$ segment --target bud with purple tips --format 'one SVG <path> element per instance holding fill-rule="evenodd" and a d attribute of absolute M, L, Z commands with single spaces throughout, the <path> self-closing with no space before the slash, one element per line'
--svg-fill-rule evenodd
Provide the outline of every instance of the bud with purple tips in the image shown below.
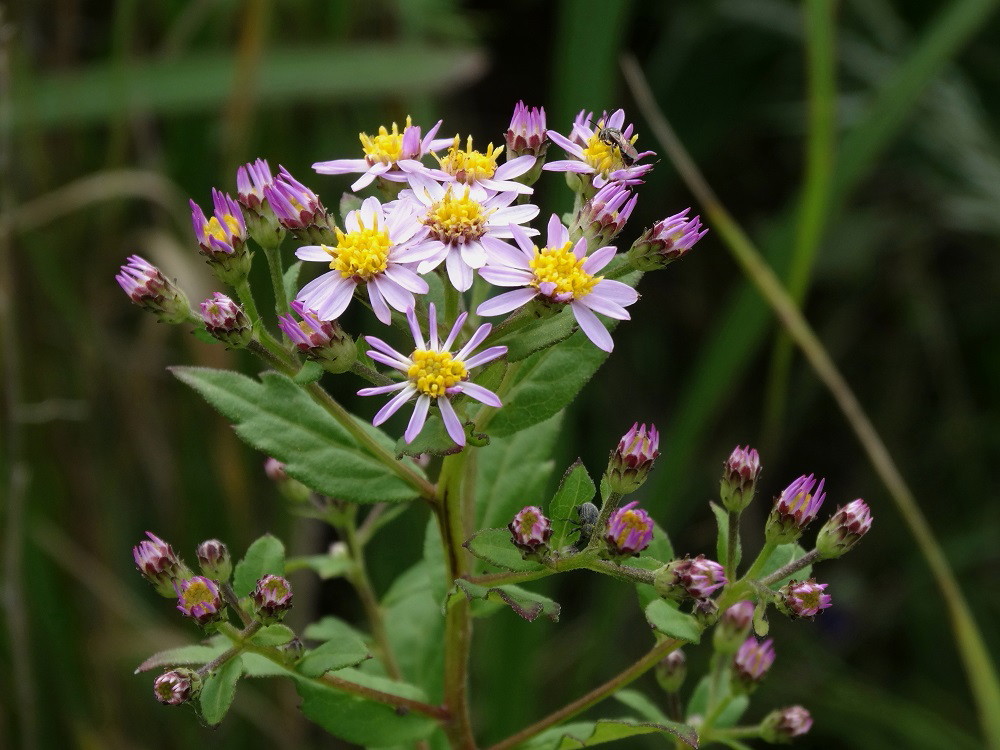
<path fill-rule="evenodd" d="M 176 596 L 174 585 L 177 580 L 191 575 L 190 571 L 179 558 L 169 544 L 152 533 L 147 531 L 148 540 L 141 541 L 137 546 L 133 547 L 133 557 L 137 568 L 142 575 L 156 587 L 157 593 L 168 598 Z"/>
<path fill-rule="evenodd" d="M 266 198 L 265 190 L 274 184 L 269 165 L 265 160 L 259 158 L 253 162 L 246 164 L 238 168 L 236 177 L 237 191 L 237 199 L 245 210 L 245 218 L 249 235 L 264 248 L 278 247 L 283 239 L 285 230 L 279 223 Z"/>
<path fill-rule="evenodd" d="M 866 502 L 860 498 L 839 509 L 827 523 L 821 528 L 816 541 L 816 548 L 819 552 L 821 559 L 830 559 L 839 557 L 855 546 L 860 539 L 868 532 L 872 524 L 872 517 L 870 509 Z"/>
<path fill-rule="evenodd" d="M 175 284 L 165 277 L 159 269 L 138 255 L 133 255 L 128 257 L 128 263 L 122 266 L 115 279 L 134 304 L 153 312 L 164 322 L 175 324 L 186 322 L 192 317 L 188 300 L 184 294 Z"/>
<path fill-rule="evenodd" d="M 519 101 L 515 106 L 514 112 L 508 129 L 505 135 L 507 150 L 507 161 L 527 154 L 539 158 L 535 165 L 539 170 L 550 142 L 547 134 L 545 108 L 527 108 L 523 101 Z"/>
<path fill-rule="evenodd" d="M 811 728 L 813 720 L 809 711 L 800 705 L 796 705 L 776 710 L 767 716 L 761 724 L 761 738 L 768 743 L 777 744 L 785 744 L 790 743 L 792 739 L 807 734 Z"/>
<path fill-rule="evenodd" d="M 655 676 L 658 683 L 663 690 L 668 693 L 675 693 L 679 691 L 686 677 L 687 671 L 685 655 L 681 649 L 676 649 L 668 654 L 656 665 Z"/>
<path fill-rule="evenodd" d="M 207 577 L 217 581 L 223 582 L 228 580 L 232 572 L 231 556 L 226 545 L 217 539 L 211 539 L 203 542 L 197 547 L 196 554 L 202 573 Z"/>
<path fill-rule="evenodd" d="M 750 633 L 755 609 L 753 602 L 749 601 L 741 601 L 729 607 L 721 616 L 715 629 L 713 637 L 713 643 L 715 650 L 724 653 L 735 653 Z"/>
<path fill-rule="evenodd" d="M 824 490 L 825 478 L 818 481 L 818 485 L 814 475 L 803 475 L 792 482 L 777 499 L 767 520 L 765 535 L 768 542 L 781 544 L 797 540 L 805 528 L 816 516 L 826 497 Z"/>
<path fill-rule="evenodd" d="M 517 513 L 508 527 L 511 534 L 513 543 L 527 555 L 536 554 L 546 549 L 548 541 L 552 534 L 551 522 L 538 506 L 527 506 Z"/>
<path fill-rule="evenodd" d="M 203 627 L 221 619 L 223 615 L 224 606 L 218 585 L 210 579 L 202 576 L 196 576 L 174 584 L 178 600 L 177 609 Z"/>
<path fill-rule="evenodd" d="M 212 296 L 200 304 L 200 310 L 201 318 L 208 333 L 221 342 L 235 349 L 245 348 L 252 338 L 252 324 L 242 308 L 229 297 L 219 292 L 215 292 Z"/>
<path fill-rule="evenodd" d="M 622 495 L 629 494 L 641 487 L 659 454 L 659 436 L 654 424 L 650 424 L 647 431 L 647 426 L 636 424 L 622 437 L 616 450 L 612 452 L 605 475 L 612 492 Z"/>
<path fill-rule="evenodd" d="M 264 194 L 280 225 L 291 232 L 298 240 L 312 244 L 337 245 L 337 240 L 328 213 L 317 194 L 294 178 L 284 167 L 279 167 L 279 173 L 272 184 L 264 188 Z"/>
<path fill-rule="evenodd" d="M 653 536 L 653 520 L 646 511 L 635 507 L 639 502 L 633 501 L 614 511 L 610 517 L 604 539 L 607 544 L 607 552 L 614 557 L 636 556 L 650 544 Z"/>
<path fill-rule="evenodd" d="M 342 373 L 352 368 L 357 358 L 357 349 L 355 341 L 345 333 L 336 320 L 330 321 L 320 320 L 314 311 L 306 308 L 300 300 L 291 301 L 291 309 L 303 319 L 298 323 L 291 314 L 279 316 L 279 327 L 300 352 L 304 353 L 306 357 L 319 363 L 328 371 L 334 373 Z"/>
<path fill-rule="evenodd" d="M 727 583 L 723 566 L 703 555 L 699 555 L 693 558 L 688 557 L 668 563 L 654 573 L 654 586 L 661 597 L 679 601 L 687 597 L 699 600 L 706 599 Z"/>
<path fill-rule="evenodd" d="M 726 460 L 720 488 L 720 497 L 726 509 L 732 512 L 742 512 L 750 503 L 755 493 L 756 483 L 761 471 L 761 465 L 757 451 L 747 446 L 743 448 L 736 446 Z"/>
<path fill-rule="evenodd" d="M 685 210 L 656 223 L 639 237 L 628 252 L 628 258 L 632 266 L 638 270 L 649 271 L 663 268 L 686 254 L 709 230 L 702 228 L 699 215 L 689 220 L 687 214 L 690 209 Z"/>
<path fill-rule="evenodd" d="M 573 217 L 573 221 L 569 228 L 571 240 L 586 236 L 589 247 L 599 247 L 608 244 L 622 231 L 636 204 L 638 196 L 633 194 L 625 185 L 615 182 L 610 182 L 589 199 Z"/>
<path fill-rule="evenodd" d="M 775 653 L 772 639 L 768 639 L 762 642 L 751 636 L 739 648 L 733 661 L 733 685 L 734 692 L 750 693 L 763 678 L 771 667 L 775 659 Z"/>
<path fill-rule="evenodd" d="M 246 248 L 247 230 L 242 211 L 236 201 L 226 194 L 213 188 L 212 193 L 214 213 L 208 219 L 198 204 L 191 200 L 190 204 L 193 230 L 201 251 L 218 279 L 227 284 L 234 286 L 244 281 L 249 273 L 253 254 Z"/>
<path fill-rule="evenodd" d="M 821 611 L 832 605 L 832 597 L 824 592 L 829 584 L 818 584 L 814 578 L 804 581 L 791 581 L 777 592 L 776 606 L 783 613 L 792 617 L 813 617 Z"/>
<path fill-rule="evenodd" d="M 166 672 L 158 676 L 154 681 L 153 690 L 156 700 L 165 705 L 180 705 L 196 698 L 200 692 L 202 685 L 202 678 L 196 671 L 185 668 L 178 668 Z"/>
<path fill-rule="evenodd" d="M 259 580 L 251 596 L 254 606 L 255 615 L 259 621 L 266 623 L 272 623 L 280 621 L 291 607 L 293 598 L 291 586 L 288 580 L 280 576 L 274 575 L 267 575 Z"/>

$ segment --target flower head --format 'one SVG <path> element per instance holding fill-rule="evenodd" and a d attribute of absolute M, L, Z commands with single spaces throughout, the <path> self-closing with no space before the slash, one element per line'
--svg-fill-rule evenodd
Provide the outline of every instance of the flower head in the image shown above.
<path fill-rule="evenodd" d="M 801 736 L 809 732 L 813 723 L 813 720 L 809 711 L 800 705 L 796 705 L 775 710 L 765 718 L 761 726 L 761 738 L 772 744 L 782 744 L 789 743 L 793 738 Z"/>
<path fill-rule="evenodd" d="M 742 687 L 744 691 L 750 689 L 761 681 L 774 662 L 775 656 L 772 638 L 760 642 L 752 635 L 739 648 L 733 661 L 734 673 L 734 687 Z"/>
<path fill-rule="evenodd" d="M 191 315 L 189 302 L 183 292 L 156 267 L 138 255 L 133 255 L 128 257 L 128 263 L 122 266 L 115 279 L 134 304 L 154 312 L 163 321 L 176 324 L 186 322 Z"/>
<path fill-rule="evenodd" d="M 580 211 L 575 215 L 570 230 L 571 236 L 586 236 L 590 244 L 606 244 L 614 239 L 622 231 L 636 204 L 638 196 L 632 193 L 625 185 L 618 183 L 608 183 L 584 203 Z"/>
<path fill-rule="evenodd" d="M 466 313 L 460 314 L 445 341 L 438 340 L 436 309 L 432 302 L 429 306 L 429 338 L 425 342 L 413 308 L 407 310 L 407 317 L 414 340 L 414 350 L 407 356 L 397 351 L 380 339 L 368 335 L 365 340 L 375 349 L 368 352 L 372 359 L 400 371 L 406 379 L 391 385 L 360 389 L 359 395 L 365 396 L 397 393 L 374 417 L 373 424 L 381 425 L 405 403 L 415 398 L 416 403 L 404 436 L 407 443 L 412 442 L 423 427 L 432 403 L 437 405 L 448 433 L 457 445 L 465 446 L 465 429 L 450 400 L 461 393 L 488 405 L 499 408 L 502 404 L 499 398 L 491 391 L 470 381 L 470 370 L 506 354 L 506 346 L 491 347 L 477 354 L 471 354 L 484 340 L 492 328 L 490 324 L 483 324 L 457 352 L 452 353 L 452 347 L 467 317 Z"/>
<path fill-rule="evenodd" d="M 390 306 L 403 313 L 415 304 L 413 293 L 426 294 L 429 289 L 427 282 L 410 269 L 408 265 L 425 259 L 432 254 L 433 249 L 414 247 L 412 241 L 422 227 L 415 219 L 412 209 L 400 203 L 390 215 L 376 197 L 368 197 L 359 208 L 345 216 L 345 232 L 335 228 L 336 245 L 310 245 L 299 248 L 295 254 L 300 260 L 326 262 L 331 270 L 309 283 L 299 291 L 297 298 L 304 308 L 313 310 L 319 320 L 332 320 L 339 317 L 348 306 L 357 287 L 365 284 L 375 316 L 386 325 L 391 323 Z"/>
<path fill-rule="evenodd" d="M 725 463 L 721 482 L 720 495 L 726 509 L 735 512 L 740 512 L 748 506 L 754 495 L 757 480 L 760 474 L 761 468 L 758 452 L 748 446 L 744 448 L 737 446 L 733 450 Z"/>
<path fill-rule="evenodd" d="M 767 521 L 765 533 L 769 541 L 787 542 L 796 540 L 805 528 L 816 516 L 825 499 L 824 487 L 825 479 L 819 480 L 818 486 L 814 475 L 802 475 L 786 487 L 776 501 Z"/>
<path fill-rule="evenodd" d="M 236 181 L 237 187 L 237 199 L 244 208 L 253 211 L 260 211 L 262 206 L 266 202 L 265 190 L 274 183 L 270 168 L 266 160 L 259 158 L 253 162 L 245 164 L 237 169 Z"/>
<path fill-rule="evenodd" d="M 256 616 L 261 622 L 272 623 L 281 620 L 292 605 L 293 594 L 289 581 L 283 577 L 275 575 L 266 575 L 258 581 L 251 595 Z"/>
<path fill-rule="evenodd" d="M 170 597 L 175 596 L 174 582 L 179 579 L 191 574 L 177 555 L 170 544 L 155 535 L 151 531 L 147 531 L 148 540 L 143 540 L 133 548 L 133 559 L 138 570 L 148 581 L 156 587 L 158 593 L 163 596 Z"/>
<path fill-rule="evenodd" d="M 625 494 L 633 492 L 643 484 L 655 460 L 659 456 L 658 443 L 659 435 L 654 425 L 650 424 L 648 430 L 646 424 L 634 423 L 633 427 L 622 437 L 616 450 L 612 451 L 606 475 L 613 491 Z"/>
<path fill-rule="evenodd" d="M 547 131 L 550 139 L 565 150 L 572 158 L 568 160 L 549 162 L 544 165 L 543 170 L 593 175 L 592 184 L 594 188 L 600 188 L 612 181 L 628 185 L 641 184 L 643 177 L 654 165 L 635 163 L 647 156 L 654 155 L 652 151 L 636 152 L 633 145 L 637 138 L 632 124 L 625 125 L 625 112 L 620 108 L 609 115 L 605 113 L 592 125 L 593 114 L 582 110 L 576 117 L 569 138 L 551 130 Z"/>
<path fill-rule="evenodd" d="M 433 177 L 438 175 L 437 171 L 426 168 L 420 161 L 423 156 L 446 147 L 451 143 L 451 139 L 434 139 L 442 123 L 440 120 L 421 138 L 421 127 L 413 125 L 408 115 L 402 134 L 394 121 L 390 129 L 380 126 L 377 134 L 358 133 L 364 155 L 362 159 L 343 159 L 314 163 L 312 169 L 321 174 L 364 173 L 351 186 L 352 191 L 359 191 L 378 177 L 393 182 L 406 182 L 411 174 L 422 174 Z"/>
<path fill-rule="evenodd" d="M 324 242 L 331 238 L 331 220 L 318 195 L 293 177 L 284 166 L 279 166 L 279 173 L 272 183 L 264 188 L 264 194 L 280 225 L 291 232 L 302 241 Z"/>
<path fill-rule="evenodd" d="M 200 304 L 200 314 L 207 330 L 213 337 L 234 348 L 242 348 L 246 346 L 252 337 L 252 324 L 240 306 L 224 294 L 217 292 Z"/>
<path fill-rule="evenodd" d="M 515 192 L 497 193 L 489 197 L 475 198 L 470 187 L 454 183 L 444 185 L 419 175 L 415 175 L 410 179 L 411 189 L 400 194 L 400 200 L 409 202 L 415 213 L 415 219 L 426 228 L 426 233 L 416 241 L 412 249 L 414 253 L 433 253 L 420 262 L 417 271 L 423 275 L 445 261 L 449 278 L 453 286 L 461 292 L 472 287 L 473 271 L 483 267 L 489 259 L 500 257 L 506 253 L 516 253 L 516 249 L 505 240 L 512 237 L 511 226 L 523 224 L 538 216 L 539 207 L 529 204 L 511 205 L 517 196 Z M 537 234 L 536 230 L 524 228 L 527 233 Z"/>
<path fill-rule="evenodd" d="M 681 212 L 657 222 L 640 236 L 629 251 L 628 256 L 633 265 L 639 270 L 648 271 L 660 269 L 681 258 L 708 232 L 707 228 L 703 230 L 699 215 L 689 220 L 687 216 L 689 208 Z"/>
<path fill-rule="evenodd" d="M 727 583 L 723 566 L 703 555 L 699 555 L 693 558 L 688 557 L 669 563 L 655 572 L 654 585 L 658 593 L 663 597 L 678 600 L 688 597 L 698 600 L 706 599 Z"/>
<path fill-rule="evenodd" d="M 203 542 L 197 547 L 196 554 L 202 573 L 207 577 L 217 581 L 228 581 L 232 571 L 232 564 L 230 554 L 226 545 L 217 539 L 211 539 Z"/>
<path fill-rule="evenodd" d="M 491 142 L 485 152 L 474 150 L 472 135 L 467 138 L 466 148 L 462 149 L 460 136 L 456 135 L 445 156 L 434 155 L 438 161 L 446 179 L 469 186 L 471 195 L 477 198 L 486 198 L 489 191 L 528 194 L 534 192 L 530 186 L 513 180 L 529 171 L 535 165 L 535 157 L 531 155 L 523 155 L 510 160 L 498 166 L 497 162 L 504 150 L 503 145 L 495 149 Z"/>
<path fill-rule="evenodd" d="M 863 499 L 859 498 L 839 509 L 833 516 L 821 529 L 817 538 L 816 547 L 819 551 L 821 558 L 826 559 L 839 557 L 852 548 L 870 530 L 872 523 L 872 517 L 870 509 Z"/>
<path fill-rule="evenodd" d="M 754 604 L 750 601 L 741 601 L 731 606 L 722 613 L 714 632 L 713 643 L 716 650 L 725 653 L 734 653 L 747 637 L 751 629 L 754 613 Z"/>
<path fill-rule="evenodd" d="M 498 257 L 480 269 L 480 275 L 490 283 L 499 286 L 523 288 L 501 294 L 482 303 L 477 310 L 478 315 L 491 316 L 505 314 L 537 298 L 549 303 L 570 306 L 580 327 L 591 341 L 602 350 L 610 352 L 613 348 L 612 337 L 594 312 L 625 321 L 631 317 L 624 308 L 638 300 L 638 293 L 626 284 L 596 275 L 615 257 L 615 247 L 603 246 L 587 256 L 587 241 L 584 237 L 574 244 L 569 239 L 569 232 L 554 213 L 548 223 L 547 245 L 539 249 L 520 227 L 512 225 L 511 230 L 520 251 L 497 252 Z"/>
<path fill-rule="evenodd" d="M 159 675 L 154 681 L 153 687 L 154 697 L 161 703 L 165 705 L 180 705 L 196 698 L 201 689 L 202 683 L 202 678 L 196 671 L 184 668 L 178 668 Z"/>
<path fill-rule="evenodd" d="M 608 552 L 614 556 L 636 556 L 648 546 L 653 536 L 653 520 L 646 511 L 636 508 L 638 501 L 633 501 L 618 509 L 611 514 L 604 538 L 608 547 Z"/>
<path fill-rule="evenodd" d="M 656 665 L 655 672 L 656 679 L 661 688 L 668 693 L 675 693 L 679 691 L 686 677 L 687 672 L 686 657 L 682 650 L 678 648 L 668 654 Z"/>
<path fill-rule="evenodd" d="M 222 618 L 224 606 L 218 585 L 208 577 L 196 576 L 175 583 L 175 589 L 178 599 L 177 609 L 184 615 L 193 619 L 200 625 L 204 626 Z"/>
<path fill-rule="evenodd" d="M 203 211 L 193 200 L 189 201 L 192 213 L 192 224 L 196 238 L 203 253 L 210 259 L 222 259 L 239 254 L 242 250 L 247 237 L 247 230 L 242 212 L 237 202 L 228 195 L 213 188 L 212 193 L 214 213 L 208 220 Z"/>
<path fill-rule="evenodd" d="M 526 155 L 537 157 L 544 157 L 549 144 L 546 128 L 546 120 L 544 108 L 527 108 L 523 101 L 519 101 L 515 106 L 514 112 L 508 129 L 505 135 L 508 157 L 512 155 L 516 157 Z"/>
<path fill-rule="evenodd" d="M 804 581 L 791 581 L 777 592 L 778 596 L 777 605 L 782 612 L 793 617 L 813 617 L 821 611 L 832 605 L 832 599 L 830 595 L 823 593 L 829 584 L 818 584 L 814 578 Z"/>
<path fill-rule="evenodd" d="M 529 553 L 535 553 L 546 546 L 552 532 L 551 522 L 537 506 L 526 506 L 516 514 L 514 518 L 508 526 L 514 544 L 523 551 Z"/>
<path fill-rule="evenodd" d="M 301 317 L 301 321 L 296 321 L 293 315 L 289 314 L 279 316 L 278 323 L 279 327 L 296 347 L 310 359 L 320 363 L 330 372 L 339 373 L 347 371 L 356 362 L 357 348 L 353 339 L 343 331 L 337 322 L 320 320 L 314 311 L 306 309 L 301 300 L 296 300 L 291 303 L 291 309 Z"/>

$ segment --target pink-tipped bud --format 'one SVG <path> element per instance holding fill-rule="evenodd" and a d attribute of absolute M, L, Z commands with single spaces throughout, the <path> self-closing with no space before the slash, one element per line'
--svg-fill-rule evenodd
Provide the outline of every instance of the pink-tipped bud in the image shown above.
<path fill-rule="evenodd" d="M 197 622 L 200 626 L 205 626 L 222 619 L 224 606 L 218 585 L 210 579 L 202 576 L 195 576 L 175 584 L 176 593 L 178 598 L 177 608 L 181 613 Z"/>
<path fill-rule="evenodd" d="M 231 556 L 226 545 L 217 539 L 211 539 L 203 542 L 197 547 L 196 554 L 202 573 L 213 580 L 223 582 L 228 580 L 232 572 Z"/>
<path fill-rule="evenodd" d="M 683 684 L 687 674 L 686 657 L 681 649 L 676 649 L 665 656 L 657 665 L 655 669 L 655 675 L 658 683 L 663 690 L 668 693 L 675 693 L 679 691 Z"/>
<path fill-rule="evenodd" d="M 332 222 L 318 195 L 297 180 L 283 167 L 279 167 L 279 172 L 273 183 L 264 189 L 264 194 L 280 225 L 289 231 L 300 241 L 312 244 L 336 244 L 336 238 L 332 230 Z"/>
<path fill-rule="evenodd" d="M 755 608 L 752 601 L 741 601 L 731 606 L 722 614 L 714 631 L 713 642 L 715 649 L 722 653 L 735 653 L 749 635 L 752 624 Z"/>
<path fill-rule="evenodd" d="M 148 540 L 141 541 L 137 546 L 133 547 L 133 556 L 137 570 L 155 587 L 157 592 L 162 596 L 170 598 L 176 596 L 174 585 L 177 580 L 190 576 L 190 572 L 174 551 L 170 544 L 159 538 L 151 532 L 147 531 Z"/>
<path fill-rule="evenodd" d="M 636 556 L 648 547 L 653 537 L 654 522 L 646 511 L 636 507 L 638 501 L 633 501 L 614 511 L 610 516 L 604 539 L 607 545 L 607 553 L 614 557 L 623 557 Z"/>
<path fill-rule="evenodd" d="M 253 254 L 245 247 L 248 234 L 242 211 L 236 201 L 224 193 L 213 188 L 212 193 L 214 213 L 209 219 L 195 201 L 190 201 L 192 226 L 201 251 L 218 279 L 234 287 L 245 279 L 249 273 Z"/>
<path fill-rule="evenodd" d="M 550 521 L 537 506 L 526 506 L 516 514 L 514 518 L 508 526 L 514 544 L 527 555 L 536 555 L 546 550 L 548 541 L 552 534 L 552 526 Z"/>
<path fill-rule="evenodd" d="M 252 338 L 252 325 L 242 308 L 230 298 L 224 294 L 217 292 L 201 303 L 200 308 L 201 317 L 208 333 L 221 342 L 235 349 L 244 348 Z"/>
<path fill-rule="evenodd" d="M 752 500 L 761 468 L 758 452 L 748 446 L 744 448 L 737 446 L 731 453 L 724 464 L 724 468 L 720 490 L 720 497 L 726 509 L 733 512 L 740 512 L 746 508 Z"/>
<path fill-rule="evenodd" d="M 162 321 L 173 324 L 183 323 L 190 319 L 191 314 L 189 302 L 184 293 L 155 266 L 138 255 L 133 255 L 128 257 L 128 263 L 122 266 L 115 279 L 133 303 L 156 314 Z"/>
<path fill-rule="evenodd" d="M 772 639 L 768 639 L 762 642 L 751 636 L 739 648 L 733 661 L 733 687 L 735 692 L 750 692 L 761 681 L 773 664 L 775 657 Z"/>
<path fill-rule="evenodd" d="M 702 229 L 699 215 L 689 220 L 687 214 L 690 208 L 655 223 L 652 227 L 645 230 L 629 251 L 627 256 L 632 265 L 639 270 L 650 271 L 663 268 L 682 257 L 707 233 L 709 229 Z"/>
<path fill-rule="evenodd" d="M 635 491 L 644 483 L 655 460 L 659 455 L 659 436 L 655 426 L 635 423 L 631 429 L 622 437 L 617 448 L 611 454 L 606 474 L 612 492 L 624 495 Z"/>
<path fill-rule="evenodd" d="M 687 597 L 699 600 L 706 599 L 727 583 L 723 566 L 703 555 L 699 555 L 693 558 L 688 557 L 669 563 L 656 571 L 654 575 L 654 587 L 662 597 L 679 601 Z"/>
<path fill-rule="evenodd" d="M 253 239 L 264 248 L 276 248 L 280 245 L 285 233 L 284 229 L 279 223 L 267 200 L 265 191 L 275 183 L 268 163 L 261 158 L 238 168 L 236 181 L 237 187 L 237 199 L 243 208 L 248 232 Z"/>
<path fill-rule="evenodd" d="M 259 580 L 251 596 L 254 606 L 255 617 L 263 623 L 272 623 L 280 621 L 291 607 L 293 596 L 291 586 L 288 580 L 280 576 L 274 575 L 267 575 Z"/>
<path fill-rule="evenodd" d="M 527 108 L 523 101 L 519 101 L 515 107 L 509 127 L 505 135 L 508 160 L 519 156 L 528 155 L 543 158 L 550 142 L 547 135 L 546 120 L 544 108 Z"/>
<path fill-rule="evenodd" d="M 196 671 L 184 668 L 179 668 L 163 673 L 154 680 L 153 690 L 156 700 L 165 705 L 180 705 L 195 699 L 201 690 L 202 679 Z"/>
<path fill-rule="evenodd" d="M 792 739 L 807 734 L 812 726 L 813 720 L 809 711 L 800 705 L 796 705 L 775 710 L 765 718 L 761 725 L 761 738 L 766 742 L 774 744 L 788 744 Z"/>
<path fill-rule="evenodd" d="M 792 482 L 778 497 L 768 518 L 765 530 L 766 539 L 770 542 L 785 543 L 797 540 L 807 525 L 815 518 L 826 497 L 824 490 L 825 479 L 819 480 L 818 486 L 814 475 L 803 475 Z"/>
<path fill-rule="evenodd" d="M 855 546 L 860 539 L 870 530 L 873 520 L 869 506 L 861 499 L 856 499 L 836 512 L 833 516 L 821 529 L 817 538 L 816 547 L 820 554 L 821 559 L 829 559 L 839 557 Z"/>
<path fill-rule="evenodd" d="M 587 237 L 589 247 L 599 247 L 607 244 L 620 234 L 629 218 L 636 204 L 638 196 L 633 194 L 626 186 L 616 182 L 610 182 L 589 199 L 575 216 L 569 229 L 572 237 Z"/>
<path fill-rule="evenodd" d="M 279 327 L 296 347 L 310 359 L 320 363 L 328 372 L 341 373 L 351 369 L 357 358 L 357 349 L 355 341 L 343 331 L 337 321 L 324 321 L 319 319 L 315 311 L 305 308 L 301 301 L 296 300 L 291 303 L 291 309 L 303 319 L 298 323 L 291 314 L 279 316 Z"/>
<path fill-rule="evenodd" d="M 818 584 L 814 578 L 804 581 L 791 581 L 777 592 L 778 597 L 776 603 L 777 608 L 785 614 L 794 617 L 813 617 L 822 610 L 828 608 L 832 605 L 832 597 L 824 592 L 829 584 Z"/>

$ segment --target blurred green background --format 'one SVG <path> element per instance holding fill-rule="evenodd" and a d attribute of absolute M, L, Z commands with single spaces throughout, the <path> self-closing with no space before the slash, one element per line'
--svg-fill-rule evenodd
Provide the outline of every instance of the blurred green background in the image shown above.
<path fill-rule="evenodd" d="M 3 31 L 0 272 L 4 618 L 0 657 L 0 736 L 9 747 L 153 748 L 340 747 L 295 713 L 296 696 L 288 685 L 247 684 L 222 728 L 206 731 L 189 711 L 165 709 L 152 700 L 149 675 L 131 675 L 151 651 L 198 637 L 134 572 L 129 548 L 150 528 L 187 555 L 206 537 L 221 537 L 237 553 L 265 530 L 283 536 L 294 554 L 321 550 L 330 540 L 318 523 L 293 519 L 261 470 L 262 457 L 239 442 L 223 419 L 165 370 L 169 364 L 257 367 L 133 308 L 112 279 L 124 257 L 137 251 L 177 278 L 194 302 L 217 288 L 190 235 L 186 197 L 207 205 L 211 186 L 234 192 L 236 166 L 259 156 L 284 165 L 334 207 L 351 180 L 312 174 L 311 162 L 359 155 L 357 132 L 406 118 L 499 144 L 516 100 L 547 108 L 549 127 L 565 132 L 576 111 L 625 108 L 640 130 L 640 147 L 657 149 L 618 72 L 621 53 L 636 55 L 664 111 L 722 199 L 786 277 L 808 131 L 803 7 L 789 0 L 590 0 L 479 2 L 448 0 L 173 0 L 88 3 L 75 0 L 22 0 L 6 4 Z M 835 6 L 836 86 L 826 102 L 836 115 L 833 200 L 812 271 L 806 314 L 865 405 L 934 526 L 994 654 L 1000 652 L 1000 515 L 995 482 L 1000 433 L 1000 357 L 994 293 L 1000 286 L 1000 25 L 989 0 L 844 0 Z M 830 396 L 797 354 L 785 379 L 772 380 L 777 327 L 714 233 L 681 263 L 645 279 L 631 322 L 618 328 L 616 352 L 568 414 L 553 482 L 578 454 L 597 476 L 613 443 L 635 419 L 661 426 L 664 456 L 641 498 L 683 554 L 714 550 L 714 525 L 706 503 L 716 495 L 720 463 L 737 442 L 761 448 L 765 498 L 802 472 L 826 476 L 831 506 L 862 496 L 871 502 L 877 522 L 856 553 L 819 571 L 836 604 L 813 623 L 773 622 L 779 660 L 747 717 L 756 720 L 774 706 L 803 702 L 817 719 L 802 748 L 977 748 L 977 720 L 937 589 L 900 518 Z M 646 630 L 630 587 L 574 573 L 539 585 L 564 605 L 561 623 L 524 623 L 507 611 L 477 626 L 473 668 L 473 697 L 482 741 L 497 740 L 613 675 L 646 648 Z M 370 565 L 379 591 L 419 556 L 427 512 L 414 507 L 372 542 Z M 694 202 L 665 157 L 644 186 L 624 246 L 649 224 Z M 346 584 L 313 582 L 295 581 L 299 621 L 320 610 L 358 618 L 361 609 Z M 544 214 L 568 199 L 557 175 L 538 184 Z M 764 514 L 759 507 L 744 534 L 755 548 Z M 356 384 L 347 376 L 329 386 L 349 403 Z M 766 395 L 772 381 L 786 401 L 783 409 Z M 625 714 L 611 701 L 592 715 Z"/>

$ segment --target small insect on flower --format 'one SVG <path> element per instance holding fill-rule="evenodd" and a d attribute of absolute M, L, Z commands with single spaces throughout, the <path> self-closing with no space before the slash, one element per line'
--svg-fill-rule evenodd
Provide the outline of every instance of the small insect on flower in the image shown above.
<path fill-rule="evenodd" d="M 639 158 L 639 154 L 631 142 L 627 140 L 619 129 L 610 127 L 604 127 L 598 131 L 598 137 L 600 141 L 610 146 L 618 148 L 622 160 L 626 166 L 632 166 Z"/>

